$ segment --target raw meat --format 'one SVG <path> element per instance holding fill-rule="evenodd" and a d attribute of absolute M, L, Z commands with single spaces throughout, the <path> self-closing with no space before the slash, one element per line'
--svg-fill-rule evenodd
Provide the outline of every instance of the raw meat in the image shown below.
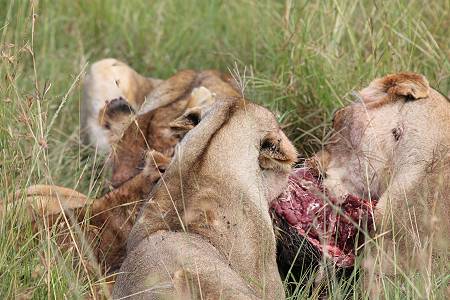
<path fill-rule="evenodd" d="M 310 244 L 323 255 L 331 260 L 339 267 L 349 267 L 353 266 L 358 247 L 364 242 L 364 232 L 370 231 L 373 224 L 373 208 L 376 204 L 375 200 L 365 200 L 353 195 L 348 195 L 343 199 L 337 200 L 323 187 L 319 179 L 314 176 L 307 168 L 296 168 L 290 177 L 288 188 L 272 205 L 272 210 L 276 217 L 284 219 L 288 226 L 291 227 L 290 234 L 297 234 L 305 237 Z"/>

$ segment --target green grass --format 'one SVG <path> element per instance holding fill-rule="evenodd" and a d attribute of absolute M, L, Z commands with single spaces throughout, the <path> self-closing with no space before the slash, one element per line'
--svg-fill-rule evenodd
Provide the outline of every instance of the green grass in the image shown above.
<path fill-rule="evenodd" d="M 447 0 L 419 1 L 295 1 L 247 0 L 243 1 L 193 0 L 142 1 L 138 0 L 118 1 L 50 1 L 0 0 L 0 198 L 8 198 L 17 190 L 35 183 L 58 184 L 92 195 L 101 193 L 101 177 L 96 176 L 101 168 L 101 161 L 88 149 L 83 148 L 78 141 L 79 131 L 80 79 L 88 64 L 105 57 L 114 57 L 127 62 L 138 71 L 153 77 L 166 78 L 182 68 L 230 70 L 237 67 L 248 79 L 247 97 L 276 111 L 289 136 L 305 156 L 318 149 L 323 142 L 330 117 L 334 109 L 348 103 L 350 92 L 363 86 L 377 76 L 398 71 L 415 71 L 424 74 L 435 88 L 449 96 L 450 90 L 450 4 Z M 73 262 L 73 254 L 59 251 L 54 240 L 44 227 L 35 237 L 29 225 L 23 218 L 23 210 L 17 209 L 0 220 L 0 298 L 76 298 L 89 296 L 92 287 L 100 278 L 87 278 L 83 264 Z M 335 286 L 329 296 L 341 300 L 351 286 L 355 292 L 351 297 L 357 299 L 365 295 L 357 279 L 344 282 L 329 280 L 330 286 Z M 389 298 L 418 298 L 410 284 L 394 283 L 384 291 Z M 439 299 L 442 292 L 438 280 L 433 283 L 429 297 Z M 299 284 L 296 293 L 299 298 L 308 294 L 308 289 Z"/>

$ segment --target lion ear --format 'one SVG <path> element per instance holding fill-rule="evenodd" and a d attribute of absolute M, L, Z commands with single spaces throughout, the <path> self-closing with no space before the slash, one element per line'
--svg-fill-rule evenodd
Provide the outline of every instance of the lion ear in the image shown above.
<path fill-rule="evenodd" d="M 283 132 L 279 129 L 278 131 L 272 132 L 267 133 L 265 137 L 262 140 L 260 146 L 259 164 L 262 169 L 270 169 L 280 171 L 289 171 L 294 163 L 297 161 L 297 151 Z"/>
<path fill-rule="evenodd" d="M 189 100 L 187 104 L 187 108 L 198 107 L 209 105 L 213 104 L 214 103 L 216 99 L 216 95 L 208 89 L 202 86 L 196 88 L 194 88 L 192 92 Z"/>
<path fill-rule="evenodd" d="M 429 84 L 426 78 L 422 75 L 414 73 L 400 73 L 398 74 L 390 75 L 383 78 L 384 84 L 386 87 L 386 92 L 392 95 L 403 96 L 412 99 L 419 99 L 428 97 L 430 88 Z"/>
<path fill-rule="evenodd" d="M 186 110 L 184 114 L 173 121 L 169 124 L 170 128 L 175 131 L 182 133 L 186 133 L 200 123 L 202 115 L 202 111 L 200 107 L 193 107 L 195 108 L 190 108 Z"/>
<path fill-rule="evenodd" d="M 105 106 L 99 111 L 98 117 L 98 121 L 100 125 L 106 129 L 109 129 L 114 126 L 126 127 L 126 125 L 122 125 L 131 119 L 131 116 L 135 115 L 135 110 L 127 100 L 122 97 L 118 98 L 114 99 L 105 102 Z"/>
<path fill-rule="evenodd" d="M 360 92 L 364 98 L 368 98 L 370 100 L 379 96 L 385 95 L 405 97 L 410 100 L 415 100 L 428 97 L 430 91 L 430 87 L 427 79 L 422 75 L 415 73 L 398 73 L 396 74 L 392 74 L 375 80 L 365 89 Z"/>

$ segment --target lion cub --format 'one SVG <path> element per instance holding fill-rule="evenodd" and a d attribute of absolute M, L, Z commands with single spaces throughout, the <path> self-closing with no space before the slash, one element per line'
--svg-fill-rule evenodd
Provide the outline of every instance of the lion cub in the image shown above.
<path fill-rule="evenodd" d="M 83 84 L 83 99 L 81 109 L 81 138 L 83 143 L 93 145 L 100 153 L 108 153 L 111 149 L 110 145 L 116 142 L 120 137 L 122 132 L 128 125 L 130 121 L 130 117 L 136 113 L 144 102 L 146 96 L 162 81 L 158 79 L 143 77 L 134 70 L 124 63 L 114 59 L 110 58 L 101 60 L 93 64 L 84 79 Z"/>
<path fill-rule="evenodd" d="M 337 111 L 334 116 L 333 125 L 334 135 L 323 151 L 316 156 L 316 163 L 321 166 L 324 177 L 324 185 L 339 196 L 349 193 L 367 198 L 378 199 L 374 214 L 376 230 L 373 234 L 377 244 L 372 243 L 367 247 L 365 266 L 374 292 L 381 291 L 378 280 L 382 274 L 399 274 L 420 271 L 421 276 L 431 276 L 439 266 L 435 262 L 438 257 L 449 259 L 450 239 L 450 109 L 450 101 L 431 87 L 424 76 L 412 73 L 398 73 L 374 80 L 369 86 L 360 91 L 360 100 Z"/>
<path fill-rule="evenodd" d="M 131 297 L 135 299 L 221 299 L 284 299 L 283 286 L 277 269 L 275 237 L 269 212 L 269 203 L 285 189 L 291 166 L 297 157 L 296 150 L 281 130 L 272 113 L 262 107 L 239 98 L 218 99 L 201 117 L 200 123 L 187 133 L 177 148 L 172 162 L 152 192 L 151 199 L 144 207 L 129 237 L 127 248 L 127 256 L 118 275 L 113 294 L 114 298 Z"/>
<path fill-rule="evenodd" d="M 98 150 L 105 154 L 109 154 L 109 161 L 112 165 L 113 173 L 111 183 L 113 187 L 117 187 L 139 173 L 144 163 L 144 156 L 147 151 L 155 150 L 171 158 L 175 146 L 186 131 L 190 129 L 197 120 L 197 116 L 202 107 L 212 104 L 217 97 L 236 97 L 241 94 L 236 88 L 232 78 L 213 70 L 200 71 L 186 70 L 181 71 L 166 80 L 159 80 L 142 76 L 125 64 L 114 59 L 103 59 L 93 64 L 84 80 L 83 89 L 84 96 L 81 109 L 82 127 L 81 137 L 84 142 L 96 146 Z M 172 124 L 170 123 L 183 114 L 189 117 L 184 119 L 185 123 Z"/>
<path fill-rule="evenodd" d="M 114 188 L 138 174 L 142 167 L 144 154 L 150 150 L 155 150 L 169 157 L 173 156 L 175 147 L 185 133 L 198 123 L 201 111 L 207 106 L 215 102 L 217 98 L 234 97 L 240 95 L 221 73 L 214 71 L 204 71 L 198 72 L 191 70 L 182 70 L 161 83 L 148 95 L 146 103 L 141 108 L 134 121 L 126 129 L 122 137 L 116 145 L 111 145 L 113 150 L 111 155 L 113 173 L 111 181 Z M 178 119 L 177 123 L 172 123 L 183 114 L 186 118 Z"/>
<path fill-rule="evenodd" d="M 23 191 L 18 191 L 16 196 L 9 200 L 6 206 L 0 202 L 0 218 L 19 204 L 13 202 L 22 196 L 26 197 L 25 205 L 27 214 L 34 229 L 39 229 L 41 225 L 50 226 L 57 225 L 55 234 L 59 246 L 64 249 L 73 248 L 73 244 L 82 241 L 88 241 L 95 259 L 90 256 L 86 257 L 92 263 L 98 263 L 103 271 L 109 273 L 119 268 L 125 256 L 127 239 L 136 219 L 137 213 L 153 187 L 160 178 L 159 168 L 165 167 L 170 163 L 170 159 L 155 150 L 146 152 L 144 168 L 141 172 L 117 188 L 97 199 L 92 199 L 74 190 L 54 185 L 33 185 Z M 79 224 L 83 230 L 73 236 L 69 234 L 72 226 L 77 227 Z"/>

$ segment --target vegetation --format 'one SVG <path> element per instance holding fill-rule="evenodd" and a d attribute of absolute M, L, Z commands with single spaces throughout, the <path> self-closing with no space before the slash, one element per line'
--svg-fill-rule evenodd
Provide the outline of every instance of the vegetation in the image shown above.
<path fill-rule="evenodd" d="M 352 99 L 351 93 L 378 76 L 398 71 L 415 71 L 424 74 L 433 86 L 448 96 L 450 92 L 450 2 L 445 0 L 424 2 L 415 0 L 369 1 L 240 0 L 236 1 L 212 0 L 119 1 L 95 0 L 88 1 L 0 0 L 0 199 L 7 199 L 20 189 L 35 183 L 55 184 L 72 188 L 93 196 L 101 194 L 103 184 L 102 159 L 79 143 L 79 110 L 81 94 L 80 81 L 89 64 L 101 58 L 112 57 L 125 61 L 141 73 L 154 77 L 165 78 L 183 68 L 210 69 L 238 72 L 247 84 L 245 91 L 247 97 L 265 105 L 277 113 L 287 133 L 305 157 L 324 144 L 332 112 Z M 43 225 L 38 234 L 34 234 L 25 218 L 23 208 L 18 207 L 0 220 L 0 298 L 36 299 L 45 298 L 55 299 L 92 297 L 92 292 L 105 279 L 100 275 L 95 278 L 88 276 L 86 270 L 92 267 L 74 260 L 76 250 L 60 252 L 48 226 Z M 445 261 L 447 273 L 430 276 L 428 282 L 418 282 L 412 277 L 399 282 L 386 282 L 385 291 L 387 298 L 442 298 L 450 276 Z M 339 299 L 346 297 L 358 299 L 366 295 L 356 275 L 345 280 L 329 279 L 329 297 Z M 311 291 L 313 276 L 306 278 L 291 291 L 291 298 L 318 297 L 317 291 Z M 424 284 L 428 286 L 424 295 L 417 287 Z"/>

